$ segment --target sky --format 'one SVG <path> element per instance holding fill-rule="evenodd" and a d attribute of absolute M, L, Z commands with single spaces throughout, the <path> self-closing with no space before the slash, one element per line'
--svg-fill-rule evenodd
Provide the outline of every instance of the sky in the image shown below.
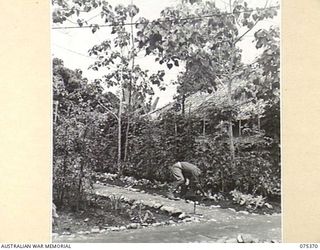
<path fill-rule="evenodd" d="M 83 72 L 83 76 L 91 80 L 98 78 L 107 72 L 99 71 L 86 70 L 95 60 L 88 55 L 88 50 L 108 37 L 110 33 L 110 28 L 106 28 L 102 28 L 93 35 L 90 29 L 52 29 L 51 36 L 51 51 L 52 57 L 57 57 L 63 60 L 65 66 L 71 69 L 81 69 Z M 139 15 L 143 16 L 150 20 L 160 17 L 160 11 L 166 7 L 174 6 L 182 0 L 109 0 L 108 2 L 113 6 L 119 4 L 127 5 L 133 3 L 139 7 Z M 248 63 L 252 62 L 260 52 L 256 50 L 252 41 L 254 32 L 262 27 L 267 29 L 271 26 L 280 26 L 280 18 L 279 14 L 276 18 L 267 20 L 260 23 L 250 32 L 246 36 L 239 44 L 240 47 L 243 51 L 243 62 Z M 152 57 L 146 57 L 140 55 L 136 58 L 136 62 L 140 64 L 143 69 L 149 69 L 151 73 L 160 70 L 165 70 L 166 74 L 164 80 L 167 84 L 175 80 L 181 68 L 174 67 L 168 71 L 167 66 L 158 64 Z M 168 84 L 166 91 L 161 91 L 155 88 L 155 96 L 159 96 L 158 108 L 172 101 L 172 97 L 176 94 L 176 86 Z M 81 18 L 88 20 L 88 23 L 101 23 L 97 10 L 91 12 L 82 14 Z M 76 21 L 78 17 L 74 17 L 61 24 L 52 24 L 52 27 L 65 26 L 77 26 Z M 247 0 L 248 5 L 254 7 L 263 7 L 267 0 Z M 215 0 L 216 6 L 224 11 L 227 8 L 228 0 Z M 273 6 L 279 3 L 275 0 L 269 0 L 268 6 Z M 113 89 L 108 89 L 108 91 L 116 91 Z"/>

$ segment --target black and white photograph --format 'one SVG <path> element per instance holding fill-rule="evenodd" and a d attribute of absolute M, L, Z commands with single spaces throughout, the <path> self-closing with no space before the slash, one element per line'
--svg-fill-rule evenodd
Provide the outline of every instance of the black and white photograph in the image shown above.
<path fill-rule="evenodd" d="M 51 0 L 52 122 L 52 241 L 56 243 L 282 243 L 281 129 L 280 40 L 281 6 L 278 0 L 63 0 Z"/>

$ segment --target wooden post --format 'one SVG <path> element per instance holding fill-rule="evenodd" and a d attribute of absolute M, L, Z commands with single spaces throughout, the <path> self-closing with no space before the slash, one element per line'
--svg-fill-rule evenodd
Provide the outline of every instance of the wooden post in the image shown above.
<path fill-rule="evenodd" d="M 55 101 L 55 105 L 54 118 L 54 124 L 56 124 L 58 115 L 58 109 L 59 101 Z"/>
<path fill-rule="evenodd" d="M 175 139 L 176 139 L 178 134 L 177 129 L 176 115 L 175 114 L 174 121 L 174 127 L 175 135 Z"/>
<path fill-rule="evenodd" d="M 185 113 L 185 96 L 183 93 L 182 98 L 182 114 L 184 117 Z"/>
<path fill-rule="evenodd" d="M 228 120 L 228 132 L 230 144 L 231 163 L 231 167 L 234 168 L 235 166 L 235 151 L 233 134 L 232 121 L 232 117 L 231 114 Z M 231 83 L 232 79 L 230 74 L 228 78 L 227 77 L 228 84 L 227 82 L 228 92 L 227 91 L 228 99 L 228 103 L 230 108 L 231 108 L 232 102 L 232 92 Z M 223 83 L 218 77 L 218 79 L 222 85 Z"/>
<path fill-rule="evenodd" d="M 175 157 L 178 157 L 178 145 L 177 141 L 178 133 L 177 128 L 178 130 L 176 118 L 176 113 L 174 113 L 174 130 L 175 146 Z"/>
<path fill-rule="evenodd" d="M 206 134 L 206 130 L 205 117 L 203 117 L 203 136 L 207 135 Z"/>
<path fill-rule="evenodd" d="M 191 104 L 189 105 L 188 118 L 188 136 L 191 136 L 192 123 L 191 122 L 191 114 L 190 116 L 191 112 Z"/>

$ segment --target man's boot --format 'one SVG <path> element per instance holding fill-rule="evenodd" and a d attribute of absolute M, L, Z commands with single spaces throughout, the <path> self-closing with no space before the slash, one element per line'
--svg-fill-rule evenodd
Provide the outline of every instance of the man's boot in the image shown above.
<path fill-rule="evenodd" d="M 181 186 L 180 198 L 185 199 L 187 195 L 188 190 L 188 186 L 184 184 L 184 185 Z"/>
<path fill-rule="evenodd" d="M 169 191 L 166 196 L 168 198 L 172 200 L 179 200 L 179 198 L 175 197 L 172 191 Z"/>
<path fill-rule="evenodd" d="M 170 199 L 175 199 L 174 195 L 171 193 L 167 193 L 166 197 Z"/>

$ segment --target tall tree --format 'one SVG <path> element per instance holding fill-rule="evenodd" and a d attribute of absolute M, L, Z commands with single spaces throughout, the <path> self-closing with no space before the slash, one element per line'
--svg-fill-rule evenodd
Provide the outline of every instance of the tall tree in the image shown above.
<path fill-rule="evenodd" d="M 98 70 L 101 68 L 107 69 L 107 74 L 103 76 L 103 81 L 108 87 L 119 86 L 119 100 L 120 100 L 117 118 L 118 122 L 118 164 L 119 172 L 121 172 L 121 160 L 127 160 L 128 148 L 130 117 L 132 117 L 132 113 L 133 103 L 138 109 L 139 105 L 143 107 L 142 103 L 146 102 L 148 98 L 155 94 L 152 85 L 154 83 L 160 86 L 162 79 L 163 81 L 164 71 L 159 71 L 155 74 L 150 74 L 148 70 L 143 70 L 139 64 L 135 63 L 135 57 L 137 56 L 138 50 L 135 45 L 135 41 L 134 37 L 133 28 L 127 29 L 126 23 L 131 20 L 138 14 L 139 10 L 137 6 L 131 4 L 127 6 L 117 5 L 113 11 L 112 5 L 104 4 L 101 13 L 102 18 L 104 18 L 106 23 L 112 25 L 111 35 L 112 39 L 108 39 L 100 44 L 93 47 L 89 52 L 90 55 L 96 55 L 98 59 L 91 67 L 94 70 Z M 123 145 L 122 138 L 122 116 L 125 111 L 127 118 L 127 126 L 125 130 L 125 140 Z M 124 150 L 122 150 L 122 145 L 124 146 Z M 122 151 L 124 151 L 123 156 Z"/>
<path fill-rule="evenodd" d="M 267 8 L 267 1 L 264 8 L 250 8 L 246 2 L 240 3 L 240 1 L 230 1 L 230 12 L 224 12 L 217 8 L 214 2 L 194 1 L 183 1 L 188 3 L 179 4 L 175 7 L 166 8 L 161 13 L 161 18 L 148 23 L 148 25 L 143 25 L 137 24 L 138 31 L 137 35 L 140 41 L 139 46 L 145 49 L 147 55 L 152 54 L 156 56 L 156 60 L 161 64 L 165 63 L 170 70 L 174 66 L 179 66 L 179 62 L 185 63 L 185 71 L 179 83 L 181 93 L 184 97 L 186 91 L 192 92 L 202 90 L 213 91 L 217 84 L 222 84 L 227 85 L 229 95 L 228 96 L 230 111 L 232 110 L 233 102 L 231 92 L 232 86 L 239 78 L 247 68 L 241 61 L 241 51 L 238 44 L 261 20 L 268 18 L 273 18 L 277 13 L 276 8 Z M 232 123 L 232 117 L 230 114 L 229 123 L 229 134 L 230 142 L 231 164 L 234 165 L 235 153 L 233 138 Z"/>

